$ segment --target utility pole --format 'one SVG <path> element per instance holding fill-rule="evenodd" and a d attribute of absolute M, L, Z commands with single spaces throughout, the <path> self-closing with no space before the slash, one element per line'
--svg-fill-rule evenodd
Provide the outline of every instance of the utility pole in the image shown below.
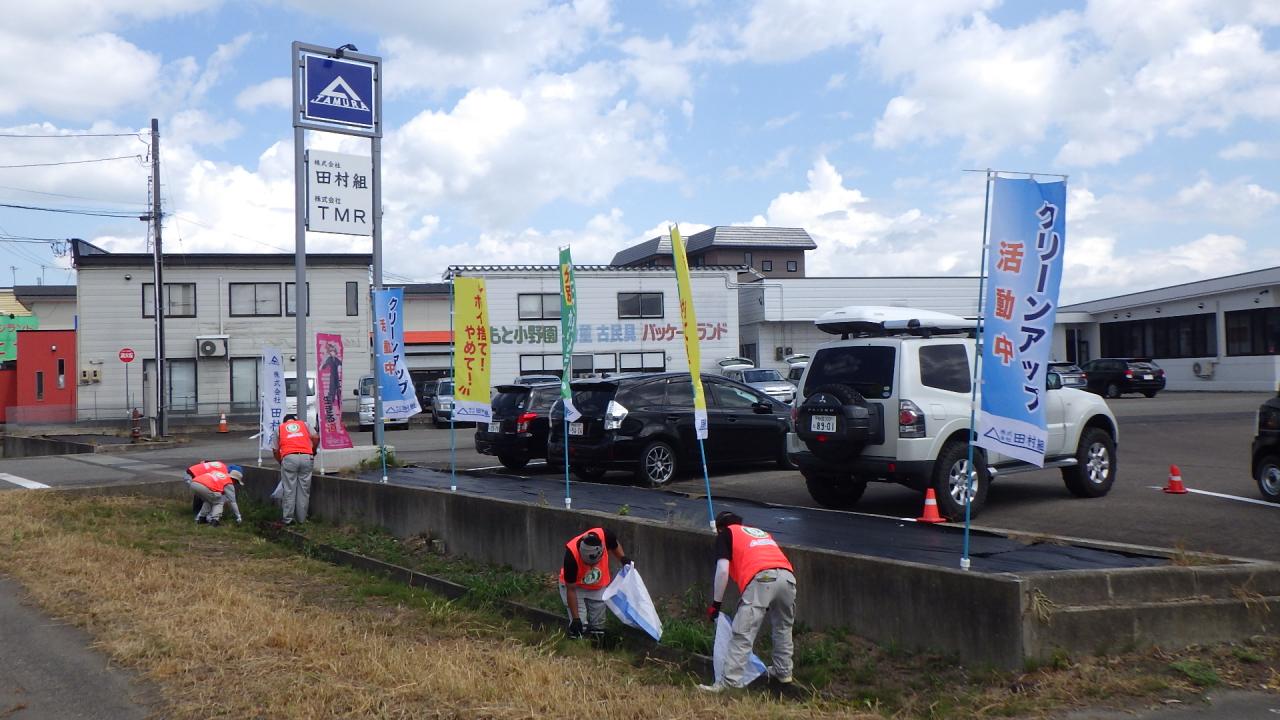
<path fill-rule="evenodd" d="M 12 265 L 10 266 L 12 277 L 12 283 L 11 287 L 16 287 L 16 273 L 17 267 Z"/>
<path fill-rule="evenodd" d="M 160 191 L 160 165 L 158 119 L 152 118 L 151 123 L 152 196 L 152 208 L 150 216 L 154 241 L 153 275 L 153 297 L 155 328 L 155 362 L 157 410 L 156 435 L 163 438 L 167 433 L 166 381 L 164 321 L 165 305 L 165 293 L 163 281 L 163 267 L 161 233 L 162 219 Z"/>

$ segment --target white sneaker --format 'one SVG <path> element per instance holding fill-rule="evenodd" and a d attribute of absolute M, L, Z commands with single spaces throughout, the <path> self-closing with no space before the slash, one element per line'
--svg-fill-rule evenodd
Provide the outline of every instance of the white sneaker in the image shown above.
<path fill-rule="evenodd" d="M 702 684 L 696 685 L 698 690 L 711 693 L 719 693 L 724 691 L 725 687 L 722 683 L 717 682 L 712 684 L 706 685 Z"/>

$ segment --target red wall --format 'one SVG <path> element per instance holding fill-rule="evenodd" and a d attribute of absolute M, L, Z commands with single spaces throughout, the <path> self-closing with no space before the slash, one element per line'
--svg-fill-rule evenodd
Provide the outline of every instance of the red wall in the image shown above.
<path fill-rule="evenodd" d="M 75 420 L 78 376 L 76 365 L 75 330 L 31 330 L 17 332 L 17 394 L 13 404 L 18 407 L 7 420 L 11 422 L 67 422 Z M 43 396 L 37 400 L 37 373 L 43 373 Z M 58 360 L 63 360 L 62 388 L 59 387 Z"/>
<path fill-rule="evenodd" d="M 15 404 L 16 400 L 17 386 L 17 370 L 0 370 L 0 423 L 6 422 L 6 412 L 9 407 Z"/>

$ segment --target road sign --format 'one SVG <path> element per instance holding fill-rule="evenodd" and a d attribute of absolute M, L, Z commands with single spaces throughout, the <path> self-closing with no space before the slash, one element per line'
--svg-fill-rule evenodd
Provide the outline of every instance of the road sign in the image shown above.
<path fill-rule="evenodd" d="M 306 53 L 303 57 L 303 119 L 311 121 L 338 124 L 371 130 L 376 128 L 378 117 L 378 110 L 374 87 L 377 66 L 373 63 Z"/>
<path fill-rule="evenodd" d="M 122 348 L 118 354 L 119 360 L 124 363 L 130 363 L 134 361 L 135 357 L 135 353 L 133 349 L 129 348 Z"/>
<path fill-rule="evenodd" d="M 373 233 L 371 180 L 373 163 L 369 157 L 313 150 L 308 150 L 306 159 L 307 171 L 307 229 L 314 231 L 369 236 Z"/>

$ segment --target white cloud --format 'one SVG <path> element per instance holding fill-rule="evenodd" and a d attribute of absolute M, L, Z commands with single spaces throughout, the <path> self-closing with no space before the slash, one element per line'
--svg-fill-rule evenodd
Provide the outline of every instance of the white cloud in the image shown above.
<path fill-rule="evenodd" d="M 1197 219 L 1208 220 L 1219 223 L 1250 224 L 1280 205 L 1280 195 L 1244 178 L 1238 178 L 1222 185 L 1215 184 L 1207 178 L 1201 178 L 1196 184 L 1179 189 L 1174 201 Z"/>
<path fill-rule="evenodd" d="M 287 110 L 290 105 L 292 89 L 292 83 L 290 78 L 284 77 L 269 80 L 246 88 L 238 94 L 235 101 L 238 108 L 245 110 L 255 110 L 263 107 Z"/>
<path fill-rule="evenodd" d="M 782 128 L 800 118 L 800 112 L 793 112 L 784 116 L 773 117 L 766 120 L 763 126 L 765 130 L 774 130 Z"/>
<path fill-rule="evenodd" d="M 1209 234 L 1189 242 L 1160 248 L 1121 253 L 1117 250 L 1121 244 L 1115 237 L 1094 235 L 1074 238 L 1068 244 L 1064 262 L 1062 289 L 1062 303 L 1068 303 L 1111 296 L 1121 292 L 1137 291 L 1235 273 L 1258 267 L 1258 257 L 1249 251 L 1246 241 L 1237 236 Z"/>
<path fill-rule="evenodd" d="M 835 73 L 829 77 L 825 85 L 825 89 L 829 91 L 841 89 L 846 86 L 846 77 L 845 73 Z"/>
<path fill-rule="evenodd" d="M 1218 157 L 1226 160 L 1249 159 L 1255 159 L 1274 156 L 1274 152 L 1253 141 L 1240 141 L 1219 151 Z"/>

